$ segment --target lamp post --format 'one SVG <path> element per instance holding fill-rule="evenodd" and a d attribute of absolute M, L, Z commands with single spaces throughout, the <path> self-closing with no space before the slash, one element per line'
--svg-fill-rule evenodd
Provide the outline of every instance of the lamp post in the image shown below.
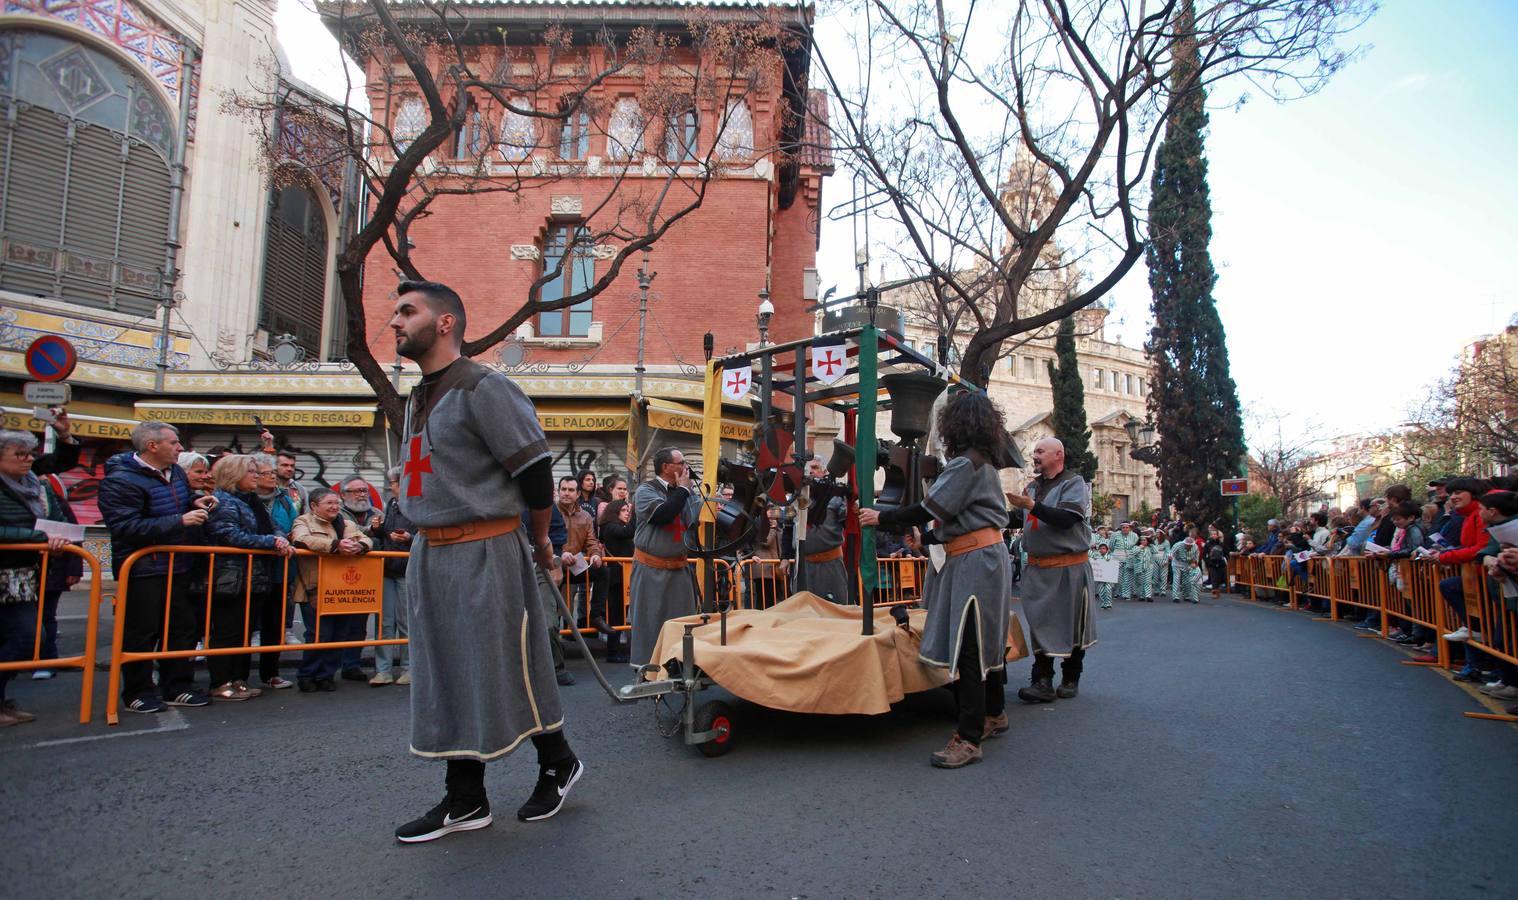
<path fill-rule="evenodd" d="M 645 364 L 644 357 L 649 288 L 657 273 L 649 273 L 649 262 L 650 250 L 645 246 L 642 251 L 642 262 L 636 275 L 639 288 L 639 319 L 637 353 L 635 368 L 635 396 L 641 399 L 643 395 Z"/>
<path fill-rule="evenodd" d="M 768 285 L 758 293 L 760 301 L 756 318 L 759 337 L 759 344 L 763 346 L 768 344 L 769 340 L 768 335 L 770 322 L 774 312 L 774 307 L 771 301 Z"/>
<path fill-rule="evenodd" d="M 1157 465 L 1160 457 L 1159 449 L 1156 443 L 1156 428 L 1152 423 L 1146 420 L 1141 421 L 1134 419 L 1124 425 L 1133 447 L 1128 454 L 1134 459 L 1152 465 Z"/>

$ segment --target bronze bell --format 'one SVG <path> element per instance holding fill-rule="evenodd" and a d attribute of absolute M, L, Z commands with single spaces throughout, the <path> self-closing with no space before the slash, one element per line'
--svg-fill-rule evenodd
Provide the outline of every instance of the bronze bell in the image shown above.
<path fill-rule="evenodd" d="M 854 466 L 855 460 L 854 448 L 839 439 L 833 438 L 833 451 L 826 466 L 829 477 L 836 479 L 844 479 Z"/>
<path fill-rule="evenodd" d="M 947 384 L 944 380 L 929 374 L 915 373 L 893 373 L 882 376 L 879 381 L 886 388 L 891 400 L 891 432 L 906 442 L 911 442 L 928 434 L 931 429 L 931 414 L 934 403 Z"/>
<path fill-rule="evenodd" d="M 772 406 L 770 413 L 770 422 L 777 426 L 778 430 L 791 433 L 795 432 L 795 413 L 791 410 Z M 759 421 L 762 409 L 762 403 L 758 400 L 751 400 L 750 404 L 752 408 L 757 432 L 760 426 L 768 424 Z"/>

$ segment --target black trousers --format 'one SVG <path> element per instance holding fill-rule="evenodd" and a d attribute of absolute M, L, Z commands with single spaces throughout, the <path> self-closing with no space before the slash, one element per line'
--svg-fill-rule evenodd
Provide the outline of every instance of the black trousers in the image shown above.
<path fill-rule="evenodd" d="M 217 648 L 245 646 L 245 641 L 251 634 L 251 622 L 257 620 L 259 597 L 256 593 L 250 597 L 240 589 L 234 592 L 213 594 L 209 624 L 210 640 L 208 647 Z M 210 681 L 213 688 L 232 681 L 247 681 L 251 667 L 251 654 L 236 654 L 232 655 L 207 655 L 206 663 Z"/>
<path fill-rule="evenodd" d="M 152 652 L 162 645 L 169 650 L 193 650 L 196 644 L 195 615 L 187 594 L 187 574 L 178 573 L 170 588 L 168 575 L 137 575 L 129 578 L 124 609 L 117 612 L 124 617 L 123 650 L 130 652 Z M 159 690 L 164 698 L 171 698 L 193 688 L 193 662 L 188 658 L 159 660 Z M 123 664 L 122 669 L 122 699 L 127 702 L 141 696 L 154 694 L 151 661 Z M 167 641 L 164 640 L 163 630 L 166 590 L 168 594 L 169 618 Z"/>
<path fill-rule="evenodd" d="M 255 609 L 255 622 L 260 635 L 260 645 L 278 645 L 284 643 L 286 635 L 286 621 L 289 616 L 285 607 L 295 605 L 282 603 L 281 586 L 276 583 L 270 591 L 254 595 Z M 279 674 L 279 652 L 274 652 L 259 653 L 259 672 L 261 681 L 267 683 Z"/>
<path fill-rule="evenodd" d="M 478 803 L 487 799 L 484 783 L 485 762 L 473 759 L 448 759 L 445 777 L 446 791 L 451 799 L 461 802 Z M 539 766 L 544 768 L 574 763 L 575 756 L 561 730 L 533 736 L 531 740 L 538 753 Z"/>
<path fill-rule="evenodd" d="M 1061 662 L 1061 670 L 1064 680 L 1078 681 L 1083 670 L 1083 661 L 1086 649 L 1077 647 L 1072 649 L 1072 654 Z M 1035 650 L 1032 676 L 1035 681 L 1041 678 L 1053 679 L 1053 657 Z"/>
<path fill-rule="evenodd" d="M 965 622 L 957 662 L 959 676 L 954 685 L 959 709 L 957 732 L 963 740 L 979 745 L 984 736 L 984 728 L 986 716 L 1000 716 L 1005 710 L 1005 670 L 989 672 L 982 679 L 978 622 L 972 617 Z"/>

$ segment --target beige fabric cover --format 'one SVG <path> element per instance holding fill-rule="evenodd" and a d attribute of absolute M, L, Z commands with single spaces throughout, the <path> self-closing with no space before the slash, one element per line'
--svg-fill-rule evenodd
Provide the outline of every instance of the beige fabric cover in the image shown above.
<path fill-rule="evenodd" d="M 804 591 L 766 610 L 741 610 L 728 613 L 726 646 L 721 645 L 718 616 L 693 631 L 696 664 L 718 684 L 736 696 L 772 709 L 819 714 L 881 714 L 908 694 L 948 684 L 948 670 L 919 661 L 920 635 L 927 612 L 910 609 L 911 634 L 896 625 L 887 607 L 876 607 L 874 635 L 861 635 L 862 607 L 837 605 Z M 699 615 L 668 620 L 661 631 L 651 660 L 680 659 L 684 624 L 701 621 Z M 1027 656 L 1021 625 L 1012 613 L 1006 642 L 1008 662 Z"/>

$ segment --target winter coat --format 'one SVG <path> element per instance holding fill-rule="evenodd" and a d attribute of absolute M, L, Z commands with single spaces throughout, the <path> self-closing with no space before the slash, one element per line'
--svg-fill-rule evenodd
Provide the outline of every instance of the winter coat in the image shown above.
<path fill-rule="evenodd" d="M 384 518 L 379 537 L 378 548 L 385 551 L 410 551 L 416 531 L 414 524 L 401 512 L 398 500 L 393 497 L 385 505 Z M 406 574 L 408 558 L 395 557 L 384 559 L 384 575 L 388 578 L 403 578 Z M 405 541 L 390 540 L 389 533 L 398 531 L 410 533 L 413 537 Z"/>
<path fill-rule="evenodd" d="M 36 516 L 20 495 L 0 481 L 0 544 L 13 543 L 43 544 L 47 542 L 47 535 L 35 529 Z M 41 554 L 34 551 L 18 551 L 0 550 L 0 568 L 10 569 L 28 566 L 40 567 Z M 47 507 L 46 518 L 57 521 L 64 521 L 63 502 L 43 479 L 43 497 Z M 53 583 L 53 573 L 69 559 L 78 560 L 72 555 L 54 554 L 49 563 L 49 587 Z"/>
<path fill-rule="evenodd" d="M 1457 565 L 1476 560 L 1490 544 L 1486 524 L 1481 515 L 1479 501 L 1473 500 L 1464 509 L 1464 522 L 1461 529 L 1459 546 L 1439 554 L 1438 561 L 1446 565 Z"/>
<path fill-rule="evenodd" d="M 276 532 L 272 520 L 266 513 L 261 517 L 262 503 L 253 495 L 216 490 L 215 496 L 218 503 L 208 519 L 205 529 L 210 544 L 247 549 L 274 550 L 279 536 Z M 234 583 L 240 587 L 244 582 L 248 557 L 239 554 L 216 557 L 216 582 L 220 585 Z M 269 558 L 257 557 L 253 571 L 252 590 L 255 594 L 267 592 L 271 585 L 270 574 L 271 562 Z"/>
<path fill-rule="evenodd" d="M 199 528 L 186 528 L 181 517 L 193 508 L 194 494 L 182 469 L 177 464 L 169 467 L 167 480 L 138 460 L 133 452 L 127 451 L 111 457 L 105 464 L 105 477 L 99 485 L 97 504 L 104 523 L 110 529 L 113 574 L 119 574 L 122 563 L 136 550 L 157 545 L 195 545 L 206 543 Z M 160 575 L 168 573 L 169 554 L 152 554 L 133 564 L 132 574 L 141 576 Z M 174 572 L 187 572 L 194 562 L 192 553 L 174 556 Z"/>
<path fill-rule="evenodd" d="M 323 554 L 334 554 L 342 537 L 356 537 L 367 551 L 373 547 L 372 540 L 349 519 L 341 516 L 329 523 L 309 512 L 297 518 L 289 539 L 295 546 Z M 296 576 L 292 583 L 292 600 L 296 602 L 314 602 L 318 583 L 320 560 L 318 556 L 298 556 Z"/>

